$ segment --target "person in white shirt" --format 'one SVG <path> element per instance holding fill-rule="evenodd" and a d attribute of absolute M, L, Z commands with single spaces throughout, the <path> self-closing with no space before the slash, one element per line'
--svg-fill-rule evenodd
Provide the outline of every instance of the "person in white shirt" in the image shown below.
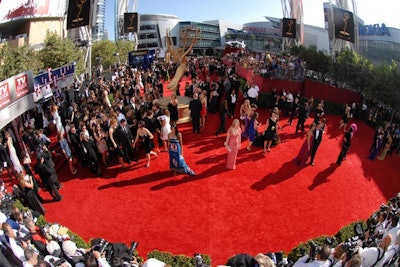
<path fill-rule="evenodd" d="M 385 266 L 399 253 L 400 249 L 400 231 L 399 231 L 396 236 L 396 238 L 392 238 L 395 240 L 393 245 L 390 245 L 385 253 L 383 264 Z"/>
<path fill-rule="evenodd" d="M 330 265 L 330 261 L 328 260 L 331 253 L 331 248 L 328 246 L 324 246 L 317 252 L 315 260 L 310 258 L 311 253 L 302 257 L 297 260 L 293 266 L 294 267 L 329 267 Z"/>
<path fill-rule="evenodd" d="M 359 248 L 359 252 L 362 258 L 362 266 L 365 267 L 379 267 L 383 266 L 384 258 L 385 253 L 389 246 L 391 241 L 391 236 L 389 235 L 382 239 L 382 240 L 377 247 L 373 247 Z"/>
<path fill-rule="evenodd" d="M 24 262 L 23 260 L 23 266 L 26 267 L 33 267 L 37 265 L 38 263 L 38 254 L 36 252 L 29 248 L 28 248 L 24 250 L 25 260 Z"/>
<path fill-rule="evenodd" d="M 258 85 L 257 88 L 254 86 L 257 86 L 253 83 L 251 87 L 248 89 L 247 96 L 250 101 L 251 104 L 256 104 L 256 103 L 258 99 L 258 89 L 257 91 Z"/>

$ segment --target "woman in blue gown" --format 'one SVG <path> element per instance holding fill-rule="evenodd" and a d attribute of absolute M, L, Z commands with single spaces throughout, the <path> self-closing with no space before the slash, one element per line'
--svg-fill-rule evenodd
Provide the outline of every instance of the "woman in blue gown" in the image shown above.
<path fill-rule="evenodd" d="M 195 173 L 186 163 L 183 156 L 182 136 L 180 132 L 178 131 L 177 127 L 175 124 L 171 125 L 171 131 L 168 135 L 168 143 L 170 162 L 170 168 L 174 173 L 175 174 L 176 172 L 185 173 L 191 175 L 195 175 Z"/>

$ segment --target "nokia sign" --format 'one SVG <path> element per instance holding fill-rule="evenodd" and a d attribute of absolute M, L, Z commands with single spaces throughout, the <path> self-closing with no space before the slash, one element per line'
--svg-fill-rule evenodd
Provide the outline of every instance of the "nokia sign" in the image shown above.
<path fill-rule="evenodd" d="M 378 35 L 383 36 L 381 35 L 386 35 L 390 36 L 390 33 L 388 29 L 384 23 L 380 24 L 382 25 L 377 24 L 369 25 L 359 25 L 359 35 L 367 36 L 368 35 Z"/>

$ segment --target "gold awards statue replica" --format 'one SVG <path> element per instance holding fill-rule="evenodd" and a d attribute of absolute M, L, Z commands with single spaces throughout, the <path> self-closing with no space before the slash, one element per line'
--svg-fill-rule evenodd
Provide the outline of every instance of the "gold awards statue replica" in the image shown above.
<path fill-rule="evenodd" d="M 188 26 L 181 29 L 180 36 L 180 41 L 181 47 L 175 47 L 172 40 L 169 30 L 167 30 L 166 37 L 167 49 L 167 53 L 165 59 L 166 63 L 170 63 L 169 62 L 171 58 L 179 65 L 172 80 L 167 86 L 167 88 L 175 93 L 179 87 L 179 83 L 185 72 L 186 67 L 187 63 L 186 55 L 192 51 L 193 47 L 200 38 L 200 30 L 192 26 Z"/>

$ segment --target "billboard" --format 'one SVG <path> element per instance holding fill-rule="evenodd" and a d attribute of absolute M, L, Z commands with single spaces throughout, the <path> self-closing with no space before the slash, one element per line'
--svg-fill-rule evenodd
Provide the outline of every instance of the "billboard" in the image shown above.
<path fill-rule="evenodd" d="M 74 81 L 75 73 L 75 64 L 70 64 L 59 68 L 55 69 L 54 70 L 50 68 L 45 72 L 38 75 L 33 78 L 34 90 L 33 99 L 34 97 L 34 102 L 38 102 L 40 100 L 44 98 L 45 99 L 53 95 L 53 91 L 58 89 L 65 88 L 69 87 Z"/>
<path fill-rule="evenodd" d="M 0 23 L 4 23 L 10 21 L 21 19 L 41 17 L 62 17 L 65 12 L 66 0 L 0 0 Z"/>
<path fill-rule="evenodd" d="M 354 21 L 353 13 L 347 10 L 342 9 L 334 7 L 333 8 L 333 16 L 334 28 L 335 36 L 336 38 L 345 40 L 353 43 L 355 42 L 355 38 Z"/>
<path fill-rule="evenodd" d="M 124 34 L 126 34 L 130 32 L 134 32 L 132 33 L 138 32 L 138 23 L 139 25 L 138 17 L 138 13 L 124 13 Z"/>
<path fill-rule="evenodd" d="M 0 83 L 0 110 L 17 101 L 27 95 L 33 92 L 33 80 L 31 71 L 28 71 L 21 73 L 1 82 Z"/>
<path fill-rule="evenodd" d="M 70 0 L 69 3 L 68 7 L 67 22 L 67 30 L 83 26 L 89 25 L 90 20 L 91 2 L 90 0 Z"/>
<path fill-rule="evenodd" d="M 297 25 L 296 23 L 296 19 L 290 18 L 283 18 L 282 23 L 282 37 L 292 38 L 296 38 L 296 29 Z"/>

